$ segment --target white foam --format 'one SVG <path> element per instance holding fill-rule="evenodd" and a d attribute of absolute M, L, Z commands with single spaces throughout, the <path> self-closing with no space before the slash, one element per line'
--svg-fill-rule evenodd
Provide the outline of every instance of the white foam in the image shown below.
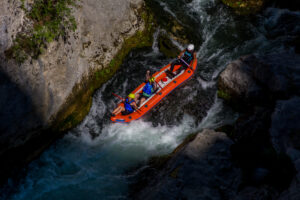
<path fill-rule="evenodd" d="M 154 32 L 153 37 L 153 42 L 152 47 L 153 53 L 158 54 L 159 53 L 158 42 L 158 37 L 160 33 L 160 29 L 159 28 Z"/>
<path fill-rule="evenodd" d="M 201 78 L 202 77 L 197 77 L 197 80 L 200 84 L 202 88 L 206 90 L 206 89 L 213 88 L 211 87 L 215 86 L 216 82 L 214 81 L 206 81 Z"/>
<path fill-rule="evenodd" d="M 182 138 L 187 134 L 192 131 L 192 126 L 191 126 L 194 122 L 193 118 L 187 115 L 185 115 L 180 125 L 170 127 L 161 125 L 154 127 L 151 122 L 146 122 L 142 120 L 134 121 L 128 124 L 122 124 L 118 123 L 114 124 L 108 124 L 101 130 L 101 134 L 97 137 L 93 139 L 89 132 L 85 130 L 80 130 L 80 136 L 76 136 L 78 140 L 89 146 L 107 145 L 113 147 L 111 146 L 118 145 L 125 146 L 128 148 L 131 146 L 139 146 L 139 148 L 144 148 L 148 151 L 153 151 L 161 149 L 164 149 L 163 152 L 169 151 L 179 145 Z M 72 134 L 67 137 L 76 138 Z"/>

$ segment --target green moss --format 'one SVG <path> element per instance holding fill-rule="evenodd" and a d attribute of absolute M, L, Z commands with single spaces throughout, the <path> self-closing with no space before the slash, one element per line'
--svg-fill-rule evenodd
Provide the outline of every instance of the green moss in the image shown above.
<path fill-rule="evenodd" d="M 65 131 L 75 126 L 81 122 L 88 113 L 90 109 L 92 102 L 92 96 L 95 90 L 101 86 L 102 84 L 106 82 L 114 75 L 121 65 L 124 59 L 128 54 L 132 50 L 136 48 L 141 48 L 147 46 L 152 46 L 153 40 L 153 36 L 155 25 L 153 15 L 147 7 L 144 7 L 139 10 L 140 15 L 145 23 L 145 27 L 143 31 L 139 31 L 134 35 L 126 39 L 122 47 L 116 55 L 111 61 L 108 66 L 108 68 L 101 69 L 94 72 L 92 77 L 87 77 L 83 80 L 81 84 L 76 85 L 73 89 L 72 94 L 68 99 L 62 110 L 58 114 L 54 120 L 53 126 L 53 131 Z"/>
<path fill-rule="evenodd" d="M 158 44 L 160 52 L 161 52 L 166 56 L 170 58 L 173 58 L 178 56 L 180 52 L 180 51 L 172 42 L 168 36 L 164 34 L 160 34 L 159 38 L 158 39 Z"/>
<path fill-rule="evenodd" d="M 235 13 L 239 14 L 240 15 L 245 15 L 254 14 L 261 10 L 267 1 L 268 0 L 222 0 L 223 3 L 228 6 L 234 9 Z"/>
<path fill-rule="evenodd" d="M 8 49 L 5 53 L 7 58 L 11 59 L 15 59 L 17 62 L 22 63 L 30 56 L 36 59 L 42 54 L 44 50 L 47 46 L 47 44 L 60 37 L 60 36 L 65 37 L 68 30 L 75 31 L 77 27 L 75 19 L 71 14 L 71 7 L 76 5 L 77 0 L 35 0 L 31 8 L 32 9 L 25 9 L 25 1 L 21 0 L 21 7 L 25 12 L 28 18 L 33 21 L 33 25 L 30 30 L 26 30 L 25 32 L 20 32 L 16 37 L 11 48 Z"/>
<path fill-rule="evenodd" d="M 231 95 L 222 90 L 219 89 L 217 92 L 218 97 L 223 99 L 227 101 L 230 101 L 231 99 Z"/>

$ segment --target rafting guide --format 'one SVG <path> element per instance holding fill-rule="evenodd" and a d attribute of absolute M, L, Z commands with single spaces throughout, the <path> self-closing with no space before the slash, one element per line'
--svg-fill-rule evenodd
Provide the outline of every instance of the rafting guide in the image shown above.
<path fill-rule="evenodd" d="M 159 71 L 151 75 L 150 70 L 147 70 L 146 75 L 145 81 L 127 96 L 126 100 L 113 93 L 116 96 L 123 100 L 118 106 L 112 113 L 111 120 L 113 122 L 123 123 L 127 123 L 138 119 L 144 115 L 153 108 L 165 97 L 176 88 L 184 82 L 192 77 L 197 65 L 197 61 L 196 54 L 194 51 L 194 44 L 189 44 L 186 49 L 185 49 L 179 54 L 178 59 L 169 64 L 165 66 Z"/>
<path fill-rule="evenodd" d="M 187 48 L 182 51 L 179 55 L 177 60 L 173 61 L 171 64 L 170 73 L 171 77 L 177 76 L 175 75 L 179 73 L 183 70 L 182 69 L 186 70 L 189 66 L 192 61 L 196 56 L 196 53 L 194 51 L 194 46 L 193 44 L 189 44 Z M 181 65 L 181 67 L 175 72 L 173 72 L 175 64 L 176 65 Z"/>

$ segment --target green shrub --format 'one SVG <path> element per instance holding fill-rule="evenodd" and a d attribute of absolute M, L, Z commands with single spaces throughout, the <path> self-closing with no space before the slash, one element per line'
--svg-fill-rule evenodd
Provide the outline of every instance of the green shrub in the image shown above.
<path fill-rule="evenodd" d="M 76 2 L 79 0 L 35 0 L 31 8 L 26 10 L 24 0 L 20 0 L 22 1 L 21 7 L 25 12 L 28 18 L 33 21 L 33 27 L 28 31 L 19 33 L 16 37 L 11 48 L 6 51 L 6 57 L 15 59 L 15 60 L 20 63 L 24 62 L 30 55 L 35 59 L 37 59 L 39 55 L 43 53 L 43 49 L 47 48 L 47 44 L 57 39 L 61 36 L 65 38 L 68 30 L 76 31 L 76 21 L 74 17 L 71 12 L 72 7 L 77 6 Z"/>

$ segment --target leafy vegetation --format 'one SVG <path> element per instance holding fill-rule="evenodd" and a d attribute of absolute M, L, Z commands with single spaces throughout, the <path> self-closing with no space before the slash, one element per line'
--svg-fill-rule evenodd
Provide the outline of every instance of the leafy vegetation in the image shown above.
<path fill-rule="evenodd" d="M 20 63 L 24 62 L 28 57 L 28 56 L 32 56 L 33 58 L 37 59 L 39 55 L 43 53 L 43 50 L 48 46 L 46 45 L 61 36 L 65 38 L 67 34 L 67 30 L 76 30 L 76 22 L 74 17 L 71 13 L 72 6 L 77 6 L 76 2 L 79 0 L 35 0 L 33 4 L 29 7 L 31 8 L 26 8 L 24 0 L 21 0 L 22 4 L 21 7 L 25 12 L 28 18 L 33 21 L 33 26 L 28 30 L 22 32 L 17 35 L 11 48 L 6 51 L 6 56 L 9 58 L 13 58 Z"/>

